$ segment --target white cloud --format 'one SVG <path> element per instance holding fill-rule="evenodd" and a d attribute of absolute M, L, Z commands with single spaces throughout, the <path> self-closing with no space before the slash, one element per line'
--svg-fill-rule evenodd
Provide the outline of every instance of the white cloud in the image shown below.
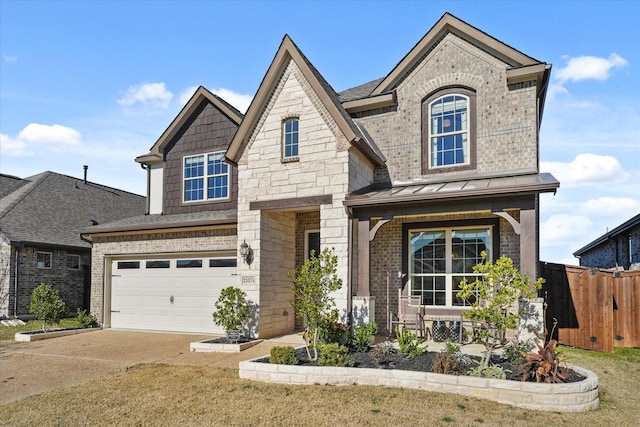
<path fill-rule="evenodd" d="M 612 226 L 615 227 L 617 223 L 621 223 L 625 221 L 636 213 L 640 211 L 640 201 L 629 198 L 599 197 L 601 198 L 589 200 L 579 205 L 579 211 L 583 214 L 591 217 L 592 218 L 612 218 Z"/>
<path fill-rule="evenodd" d="M 72 128 L 56 124 L 52 125 L 47 125 L 35 123 L 31 123 L 19 132 L 16 138 L 12 138 L 2 133 L 1 137 L 0 146 L 3 153 L 12 156 L 18 156 L 31 155 L 37 150 L 57 149 L 62 146 L 76 146 L 81 144 L 82 140 L 81 134 Z"/>
<path fill-rule="evenodd" d="M 593 223 L 588 217 L 580 215 L 564 214 L 556 214 L 551 216 L 545 221 L 540 223 L 540 241 L 541 247 L 549 247 L 575 244 L 576 236 L 584 236 L 586 231 L 593 228 Z M 572 249 L 572 251 L 579 249 L 578 247 Z M 546 260 L 548 261 L 557 262 L 556 260 Z"/>
<path fill-rule="evenodd" d="M 191 98 L 194 94 L 198 88 L 198 86 L 192 86 L 183 90 L 179 96 L 179 101 L 181 106 L 184 106 Z"/>
<path fill-rule="evenodd" d="M 0 134 L 0 152 L 9 156 L 19 156 L 28 155 L 29 151 L 27 150 L 27 146 L 25 142 L 17 139 L 13 139 L 8 136 L 4 134 Z"/>
<path fill-rule="evenodd" d="M 252 95 L 243 94 L 239 94 L 223 87 L 218 89 L 213 89 L 211 92 L 220 97 L 243 113 L 245 113 L 249 106 L 253 98 Z"/>
<path fill-rule="evenodd" d="M 166 89 L 164 81 L 160 83 L 147 83 L 135 86 L 130 86 L 127 91 L 127 93 L 117 100 L 118 104 L 127 107 L 133 106 L 139 104 L 147 107 L 164 109 L 168 108 L 170 103 L 173 98 L 173 94 Z"/>
<path fill-rule="evenodd" d="M 561 184 L 561 188 L 570 188 L 592 186 L 601 186 L 614 183 L 620 183 L 626 181 L 628 174 L 623 169 L 619 161 L 614 157 L 589 153 L 579 154 L 571 163 L 550 161 L 541 162 L 540 169 L 545 172 L 549 172 L 557 178 Z"/>
<path fill-rule="evenodd" d="M 81 136 L 79 132 L 72 128 L 56 124 L 52 125 L 47 125 L 35 123 L 31 123 L 24 128 L 18 135 L 18 139 L 30 143 L 42 143 L 60 145 L 78 145 L 81 141 Z"/>
<path fill-rule="evenodd" d="M 558 70 L 555 74 L 556 79 L 561 83 L 569 81 L 576 81 L 592 79 L 599 80 L 607 80 L 611 72 L 614 68 L 619 68 L 628 64 L 628 61 L 616 53 L 612 53 L 608 58 L 604 58 L 592 56 L 584 56 L 569 58 L 565 67 Z"/>

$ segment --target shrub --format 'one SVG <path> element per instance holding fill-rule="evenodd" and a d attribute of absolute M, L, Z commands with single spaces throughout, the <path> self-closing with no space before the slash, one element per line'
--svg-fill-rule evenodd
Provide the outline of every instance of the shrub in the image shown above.
<path fill-rule="evenodd" d="M 469 370 L 468 373 L 470 376 L 479 377 L 499 379 L 506 379 L 508 373 L 512 372 L 496 365 L 484 365 L 480 364 L 475 368 Z"/>
<path fill-rule="evenodd" d="M 378 330 L 377 324 L 374 321 L 366 325 L 358 326 L 354 326 L 354 332 L 352 338 L 352 343 L 356 350 L 362 352 L 367 351 L 372 338 L 377 334 Z"/>
<path fill-rule="evenodd" d="M 459 351 L 460 351 L 460 346 L 457 344 L 450 342 L 446 342 L 443 351 L 444 353 L 452 355 Z"/>
<path fill-rule="evenodd" d="M 439 352 L 434 359 L 432 367 L 432 372 L 436 373 L 449 374 L 458 374 L 459 363 L 457 359 L 453 354 L 449 354 L 445 352 Z"/>
<path fill-rule="evenodd" d="M 350 355 L 348 349 L 344 346 L 337 343 L 331 343 L 322 345 L 318 360 L 318 364 L 322 366 L 327 366 L 350 367 L 354 366 L 354 361 Z"/>
<path fill-rule="evenodd" d="M 515 328 L 520 317 L 525 313 L 524 308 L 514 312 L 512 308 L 516 302 L 533 298 L 544 282 L 544 279 L 540 278 L 532 283 L 528 277 L 517 269 L 511 259 L 503 255 L 495 263 L 490 260 L 486 260 L 486 252 L 482 252 L 483 261 L 472 268 L 473 272 L 479 276 L 475 281 L 469 282 L 465 279 L 460 284 L 460 290 L 456 296 L 471 304 L 471 309 L 463 314 L 470 320 L 484 322 L 489 328 L 479 330 L 480 338 L 486 349 L 481 365 L 487 368 L 493 352 L 503 344 L 503 338 L 506 330 Z"/>
<path fill-rule="evenodd" d="M 530 342 L 512 341 L 506 346 L 503 354 L 506 359 L 514 365 L 522 365 L 526 360 L 524 355 L 528 352 L 531 347 Z"/>
<path fill-rule="evenodd" d="M 323 344 L 340 342 L 342 338 L 348 334 L 349 327 L 342 324 L 339 320 L 339 314 L 337 308 L 321 316 L 318 325 L 318 341 Z"/>
<path fill-rule="evenodd" d="M 98 325 L 96 317 L 91 313 L 89 313 L 85 310 L 78 309 L 77 312 L 76 319 L 80 328 L 92 328 Z"/>
<path fill-rule="evenodd" d="M 276 364 L 293 365 L 297 365 L 298 361 L 295 350 L 292 346 L 277 346 L 270 349 L 270 354 L 269 363 Z"/>
<path fill-rule="evenodd" d="M 309 359 L 318 360 L 318 347 L 321 325 L 324 318 L 335 309 L 335 303 L 331 293 L 336 291 L 342 287 L 342 281 L 337 274 L 338 257 L 334 255 L 330 249 L 326 248 L 317 256 L 312 252 L 310 256 L 299 269 L 288 274 L 294 284 L 292 290 L 294 298 L 290 303 L 294 308 L 296 317 L 301 318 L 309 331 L 305 336 L 305 345 Z M 314 348 L 314 357 L 311 356 L 310 348 Z"/>
<path fill-rule="evenodd" d="M 399 347 L 399 352 L 408 356 L 409 357 L 413 357 L 418 356 L 426 350 L 427 346 L 419 347 L 421 342 L 419 338 L 407 328 L 402 328 L 400 333 L 397 329 L 396 331 Z"/>
<path fill-rule="evenodd" d="M 41 320 L 43 323 L 42 329 L 46 332 L 48 326 L 52 325 L 59 322 L 61 318 L 65 316 L 67 309 L 65 304 L 59 296 L 59 292 L 50 285 L 41 284 L 34 289 L 30 297 L 30 307 L 29 311 L 37 320 Z"/>
<path fill-rule="evenodd" d="M 249 317 L 249 305 L 247 301 L 245 292 L 238 288 L 231 286 L 223 289 L 215 305 L 216 310 L 213 314 L 213 320 L 215 324 L 222 327 L 226 331 L 236 331 L 241 329 L 244 323 Z"/>

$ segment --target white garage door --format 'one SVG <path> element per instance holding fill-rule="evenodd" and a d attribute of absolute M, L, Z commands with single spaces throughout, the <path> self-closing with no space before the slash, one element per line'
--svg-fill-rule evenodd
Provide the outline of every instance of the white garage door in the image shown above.
<path fill-rule="evenodd" d="M 213 323 L 212 316 L 215 303 L 222 289 L 229 286 L 237 286 L 237 275 L 236 258 L 194 257 L 192 258 L 162 258 L 138 260 L 112 260 L 111 301 L 111 328 L 118 328 L 184 332 L 213 333 L 225 332 Z"/>

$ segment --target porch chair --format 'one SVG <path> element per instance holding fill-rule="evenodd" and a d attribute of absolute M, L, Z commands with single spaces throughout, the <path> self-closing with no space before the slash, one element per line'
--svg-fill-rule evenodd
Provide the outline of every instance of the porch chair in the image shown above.
<path fill-rule="evenodd" d="M 423 338 L 423 317 L 424 315 L 420 296 L 405 296 L 399 295 L 398 302 L 399 300 L 397 313 L 393 312 L 390 312 L 388 334 L 391 335 L 395 327 L 405 327 L 414 328 L 416 336 Z"/>

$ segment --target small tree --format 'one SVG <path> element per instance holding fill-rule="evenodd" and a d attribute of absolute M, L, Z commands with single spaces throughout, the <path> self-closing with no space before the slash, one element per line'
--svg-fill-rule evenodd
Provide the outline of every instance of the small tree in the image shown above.
<path fill-rule="evenodd" d="M 486 252 L 482 251 L 483 262 L 473 267 L 473 272 L 481 276 L 472 282 L 464 281 L 460 283 L 460 290 L 457 294 L 458 297 L 471 302 L 471 310 L 464 313 L 465 317 L 471 320 L 484 322 L 488 328 L 479 330 L 480 337 L 487 351 L 479 367 L 487 367 L 492 355 L 493 351 L 502 345 L 502 339 L 507 329 L 516 329 L 519 318 L 524 314 L 525 309 L 513 310 L 515 302 L 521 301 L 535 297 L 536 291 L 542 287 L 545 279 L 539 278 L 533 283 L 515 267 L 512 260 L 505 256 L 501 256 L 495 263 L 485 260 Z"/>
<path fill-rule="evenodd" d="M 230 331 L 237 331 L 241 329 L 244 323 L 249 317 L 249 305 L 247 301 L 247 297 L 245 292 L 238 288 L 232 286 L 224 288 L 215 304 L 216 311 L 213 314 L 213 320 L 215 324 L 224 328 L 227 333 Z"/>
<path fill-rule="evenodd" d="M 67 310 L 65 304 L 59 296 L 59 292 L 50 285 L 41 284 L 34 289 L 30 297 L 30 312 L 37 320 L 41 320 L 43 323 L 43 331 L 47 331 L 47 325 L 52 325 L 60 321 L 61 318 L 65 315 Z"/>
<path fill-rule="evenodd" d="M 297 317 L 302 319 L 307 329 L 307 333 L 305 337 L 305 343 L 308 357 L 313 360 L 318 360 L 318 343 L 319 331 L 323 317 L 330 313 L 335 306 L 334 298 L 329 295 L 342 287 L 342 280 L 336 275 L 338 259 L 329 248 L 325 248 L 317 257 L 314 251 L 299 269 L 289 274 L 294 283 L 292 290 L 295 299 L 290 302 L 294 309 Z M 314 350 L 314 357 L 311 356 L 310 345 Z"/>

